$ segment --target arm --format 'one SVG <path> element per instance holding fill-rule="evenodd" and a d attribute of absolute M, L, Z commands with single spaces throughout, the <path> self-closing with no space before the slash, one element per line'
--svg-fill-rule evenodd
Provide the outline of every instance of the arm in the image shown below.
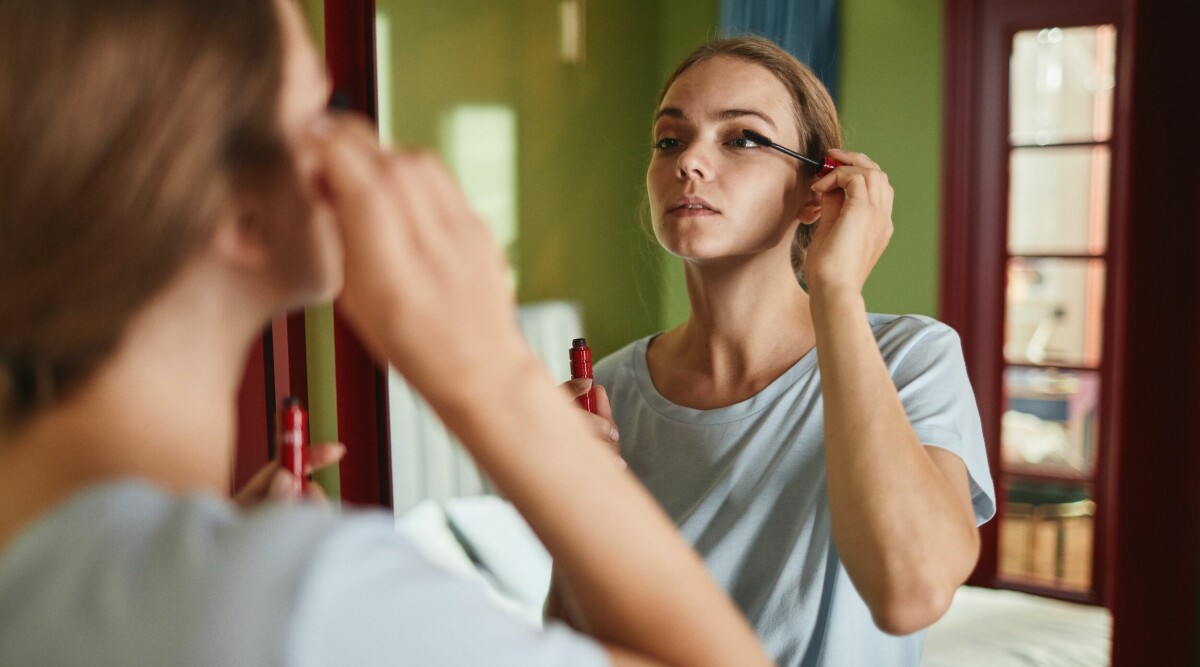
<path fill-rule="evenodd" d="M 979 553 L 979 539 L 972 510 L 965 465 L 957 456 L 939 448 L 923 446 L 912 429 L 868 323 L 861 288 L 890 237 L 892 193 L 885 174 L 865 156 L 839 151 L 835 157 L 847 164 L 812 186 L 822 197 L 822 219 L 810 247 L 805 270 L 808 279 L 824 401 L 827 475 L 833 535 L 848 574 L 871 610 L 878 627 L 891 634 L 907 634 L 930 625 L 946 611 L 955 590 L 969 576 Z"/>
<path fill-rule="evenodd" d="M 580 632 L 588 631 L 575 601 L 561 571 L 555 564 L 552 568 L 550 583 L 543 609 L 543 620 L 557 620 Z M 612 415 L 611 403 L 603 386 L 596 385 L 596 414 L 584 415 L 592 424 L 598 438 L 616 457 L 616 463 L 622 468 L 628 467 L 620 456 L 619 437 Z M 572 399 L 587 392 L 592 384 L 590 380 L 571 380 L 563 385 Z"/>
<path fill-rule="evenodd" d="M 342 117 L 319 130 L 327 182 L 324 187 L 345 244 L 347 284 L 340 304 L 374 353 L 389 360 L 416 387 L 539 536 L 566 577 L 585 623 L 597 638 L 609 644 L 616 664 L 739 665 L 769 664 L 752 631 L 651 497 L 596 444 L 583 413 L 567 402 L 522 339 L 517 328 L 501 256 L 484 227 L 472 215 L 444 169 L 429 157 L 385 154 L 365 123 Z"/>

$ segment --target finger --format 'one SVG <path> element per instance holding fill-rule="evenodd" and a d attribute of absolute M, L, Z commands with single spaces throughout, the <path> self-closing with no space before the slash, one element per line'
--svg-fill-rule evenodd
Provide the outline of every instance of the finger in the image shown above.
<path fill-rule="evenodd" d="M 235 502 L 240 505 L 247 505 L 258 501 L 267 495 L 271 481 L 275 472 L 281 470 L 278 461 L 272 461 L 256 472 L 252 478 L 235 494 Z"/>
<path fill-rule="evenodd" d="M 383 212 L 380 207 L 395 208 L 394 203 L 388 201 L 389 188 L 385 186 L 389 159 L 371 136 L 365 136 L 360 128 L 349 122 L 335 123 L 323 138 L 321 152 L 330 199 L 337 218 L 349 240 L 362 236 L 357 229 L 361 224 L 382 224 Z M 359 224 L 347 225 L 348 220 Z"/>
<path fill-rule="evenodd" d="M 269 488 L 266 496 L 268 500 L 281 501 L 289 501 L 294 500 L 293 490 L 295 486 L 294 477 L 287 471 L 279 469 L 272 475 Z"/>
<path fill-rule="evenodd" d="M 339 462 L 346 454 L 346 447 L 341 443 L 319 443 L 311 445 L 308 452 L 309 456 L 308 464 L 305 469 L 306 474 L 310 474 L 315 471 L 319 470 Z"/>
<path fill-rule="evenodd" d="M 323 507 L 329 507 L 329 501 L 320 484 L 312 483 L 305 484 L 304 495 L 304 499 L 317 505 Z"/>
<path fill-rule="evenodd" d="M 614 423 L 610 420 L 597 414 L 588 413 L 587 416 L 597 436 L 609 442 L 614 443 L 619 442 L 619 434 Z"/>
<path fill-rule="evenodd" d="M 348 114 L 332 114 L 324 117 L 318 121 L 318 129 L 312 133 L 322 157 L 327 158 L 332 154 L 347 151 L 354 153 L 357 166 L 364 170 L 363 175 L 367 176 L 380 173 L 385 170 L 388 153 L 379 145 L 378 139 L 370 125 Z"/>
<path fill-rule="evenodd" d="M 844 165 L 851 166 L 856 166 L 871 169 L 880 169 L 879 165 L 864 153 L 849 151 L 842 149 L 829 149 L 828 155 Z"/>
<path fill-rule="evenodd" d="M 843 189 L 848 200 L 857 199 L 861 200 L 869 198 L 870 194 L 866 181 L 866 174 L 864 168 L 843 166 L 838 168 L 812 185 L 812 190 L 824 194 L 836 189 Z"/>
<path fill-rule="evenodd" d="M 597 384 L 595 387 L 595 394 L 597 414 L 612 421 L 613 417 L 610 400 L 604 387 Z"/>
<path fill-rule="evenodd" d="M 395 190 L 397 204 L 404 209 L 407 223 L 420 251 L 427 253 L 437 249 L 443 256 L 447 251 L 453 252 L 452 244 L 447 238 L 448 222 L 443 214 L 442 207 L 437 200 L 437 195 L 429 181 L 428 170 L 423 164 L 424 158 L 419 153 L 397 153 L 389 159 L 389 184 Z"/>
<path fill-rule="evenodd" d="M 456 227 L 457 231 L 467 233 L 490 233 L 489 229 L 474 213 L 459 184 L 441 161 L 430 152 L 424 155 L 424 167 L 427 172 L 428 182 L 437 194 L 437 200 L 443 208 L 443 213 L 448 221 Z"/>
<path fill-rule="evenodd" d="M 577 398 L 586 394 L 588 390 L 592 388 L 593 382 L 592 378 L 574 378 L 565 382 L 560 385 L 568 394 L 571 399 Z"/>

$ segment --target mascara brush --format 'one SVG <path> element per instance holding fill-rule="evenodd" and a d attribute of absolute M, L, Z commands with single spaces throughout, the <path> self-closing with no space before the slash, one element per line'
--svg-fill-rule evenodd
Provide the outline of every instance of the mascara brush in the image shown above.
<path fill-rule="evenodd" d="M 744 129 L 742 133 L 744 137 L 760 145 L 777 150 L 785 154 L 797 159 L 818 169 L 817 178 L 823 177 L 842 164 L 826 155 L 822 162 L 775 143 L 766 137 L 752 130 Z"/>

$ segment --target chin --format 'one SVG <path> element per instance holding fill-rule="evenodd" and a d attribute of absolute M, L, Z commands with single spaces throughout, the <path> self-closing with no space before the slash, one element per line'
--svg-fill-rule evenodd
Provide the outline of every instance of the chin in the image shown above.
<path fill-rule="evenodd" d="M 671 254 L 684 259 L 692 260 L 715 259 L 724 255 L 718 239 L 711 229 L 703 229 L 699 225 L 686 223 L 680 224 L 676 223 L 664 226 L 655 225 L 655 235 L 660 245 Z"/>

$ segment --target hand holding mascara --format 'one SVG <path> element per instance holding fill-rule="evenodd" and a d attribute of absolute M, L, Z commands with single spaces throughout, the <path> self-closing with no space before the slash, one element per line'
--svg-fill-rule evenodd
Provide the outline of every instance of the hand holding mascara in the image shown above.
<path fill-rule="evenodd" d="M 744 137 L 765 147 L 772 148 L 812 166 L 818 168 L 817 179 L 823 177 L 843 164 L 838 161 L 826 156 L 820 161 L 814 158 L 804 155 L 775 143 L 770 139 L 752 130 L 744 129 L 742 133 Z"/>
<path fill-rule="evenodd" d="M 585 378 L 592 379 L 593 375 L 591 356 L 591 351 L 586 342 L 586 338 L 577 338 L 573 340 L 572 347 L 569 352 L 570 356 L 571 379 Z M 598 413 L 594 385 L 586 393 L 576 398 L 580 407 L 594 414 Z"/>
<path fill-rule="evenodd" d="M 283 400 L 278 417 L 277 435 L 278 441 L 278 453 L 282 467 L 291 474 L 293 486 L 291 496 L 300 499 L 303 495 L 308 457 L 308 421 L 307 414 L 301 406 L 299 398 L 288 397 Z"/>

